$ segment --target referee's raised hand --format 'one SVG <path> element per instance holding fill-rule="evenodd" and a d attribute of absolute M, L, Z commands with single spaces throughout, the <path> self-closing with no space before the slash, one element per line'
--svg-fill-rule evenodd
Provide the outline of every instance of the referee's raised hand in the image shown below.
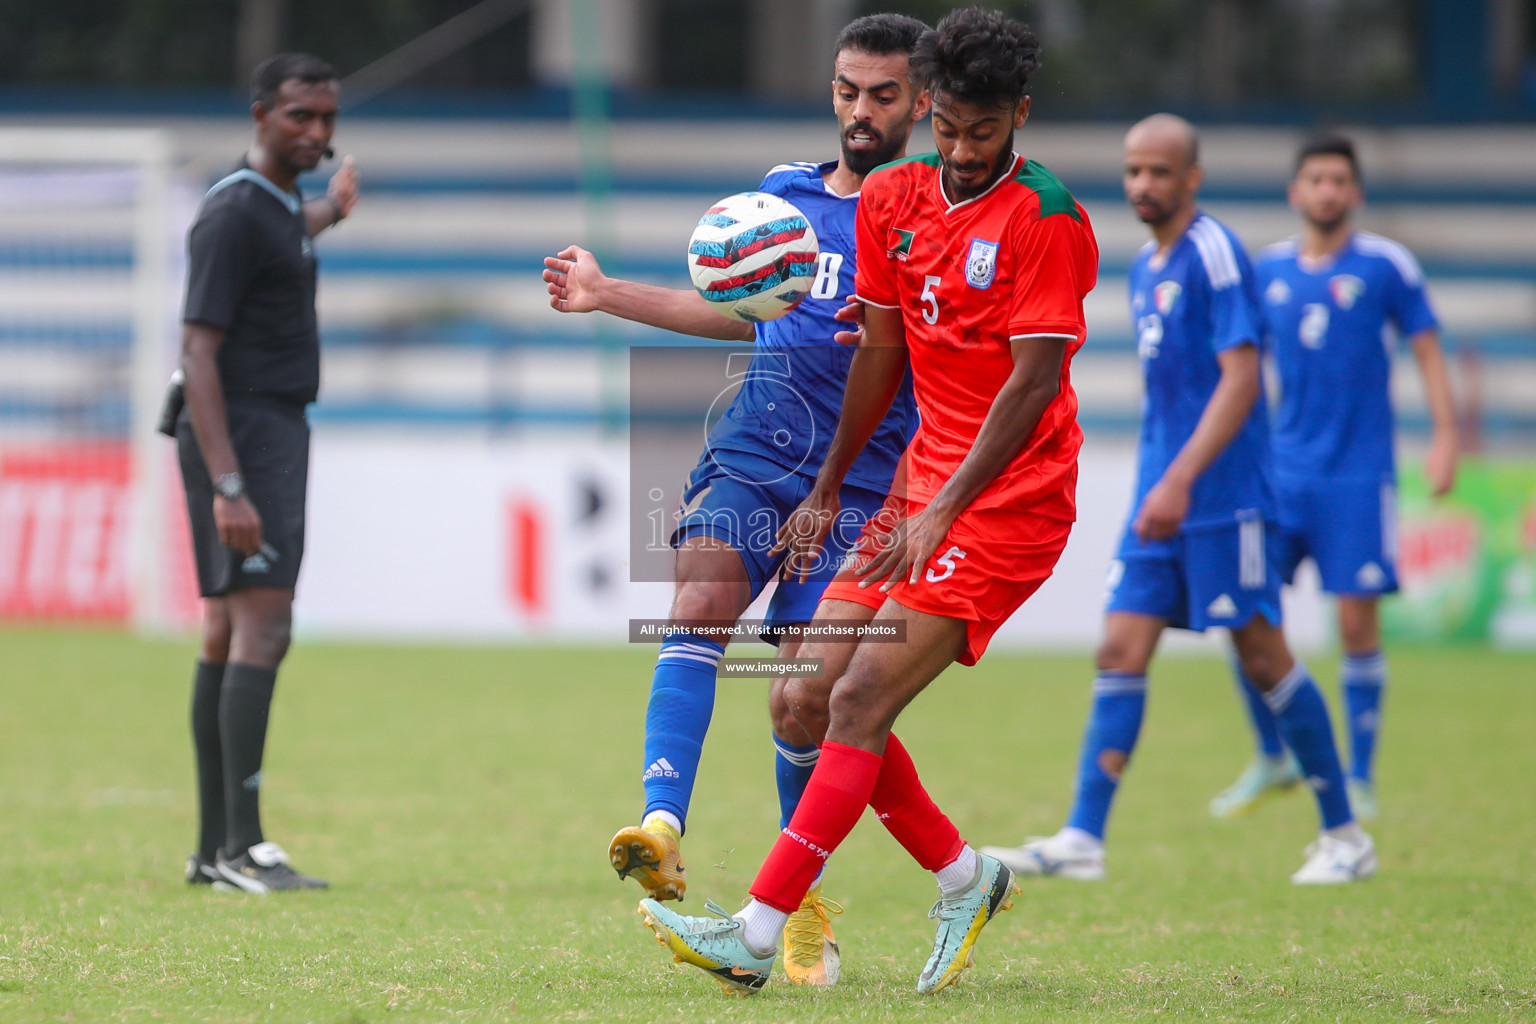
<path fill-rule="evenodd" d="M 350 215 L 358 200 L 359 194 L 359 181 L 353 156 L 347 155 L 343 159 L 339 168 L 329 181 L 326 196 L 334 208 L 337 223 Z"/>
<path fill-rule="evenodd" d="M 230 548 L 248 556 L 256 554 L 261 548 L 263 541 L 261 517 L 248 496 L 243 494 L 232 500 L 216 494 L 213 500 L 214 517 L 221 543 Z"/>

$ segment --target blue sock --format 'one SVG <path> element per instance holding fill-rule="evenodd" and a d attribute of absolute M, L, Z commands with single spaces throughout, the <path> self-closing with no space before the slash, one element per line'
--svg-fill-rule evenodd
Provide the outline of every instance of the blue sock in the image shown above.
<path fill-rule="evenodd" d="M 1343 770 L 1337 751 L 1327 706 L 1304 664 L 1298 660 L 1281 682 L 1265 695 L 1265 701 L 1276 715 L 1285 743 L 1295 754 L 1308 784 L 1314 790 L 1325 830 L 1340 826 L 1353 820 L 1346 791 Z"/>
<path fill-rule="evenodd" d="M 1144 714 L 1147 680 L 1145 675 L 1100 671 L 1094 682 L 1094 701 L 1083 743 L 1076 796 L 1068 824 L 1103 840 L 1111 803 L 1120 778 L 1119 770 L 1112 774 L 1104 769 L 1103 756 L 1106 752 L 1117 752 L 1128 759 L 1135 745 Z"/>
<path fill-rule="evenodd" d="M 717 665 L 725 650 L 721 644 L 684 632 L 675 632 L 665 638 L 654 672 L 646 720 L 643 782 L 646 795 L 645 814 L 660 810 L 671 812 L 685 825 L 698 767 L 702 745 L 711 720 L 715 695 Z"/>
<path fill-rule="evenodd" d="M 1371 782 L 1374 753 L 1380 722 L 1380 706 L 1386 682 L 1387 668 L 1384 653 L 1378 651 L 1365 655 L 1348 655 L 1344 658 L 1341 674 L 1342 691 L 1347 712 L 1352 756 L 1350 776 L 1367 782 Z"/>
<path fill-rule="evenodd" d="M 775 735 L 775 774 L 781 813 L 781 829 L 787 828 L 819 758 L 819 749 L 816 745 L 802 746 L 791 744 Z"/>
<path fill-rule="evenodd" d="M 1283 756 L 1284 749 L 1279 727 L 1274 714 L 1264 700 L 1263 694 L 1255 688 L 1242 671 L 1239 660 L 1232 658 L 1232 667 L 1238 683 L 1238 688 L 1245 701 L 1261 754 L 1269 759 L 1277 759 Z"/>

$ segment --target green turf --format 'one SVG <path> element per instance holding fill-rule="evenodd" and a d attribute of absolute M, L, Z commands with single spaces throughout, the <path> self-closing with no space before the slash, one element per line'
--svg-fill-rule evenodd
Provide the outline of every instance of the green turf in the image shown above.
<path fill-rule="evenodd" d="M 933 884 L 868 817 L 833 860 L 826 892 L 848 908 L 837 924 L 846 962 L 842 985 L 824 993 L 777 982 L 749 1001 L 728 998 L 698 972 L 673 967 L 633 914 L 639 890 L 614 878 L 604 856 L 607 837 L 638 812 L 641 727 L 651 653 L 644 649 L 463 649 L 298 645 L 279 683 L 265 787 L 266 825 L 302 869 L 329 876 L 333 891 L 254 898 L 188 889 L 179 876 L 194 833 L 191 759 L 185 721 L 192 648 L 102 633 L 0 631 L 0 1020 L 419 1021 L 529 1019 L 666 1021 L 909 1020 L 1536 1020 L 1536 657 L 1464 651 L 1396 651 L 1380 774 L 1382 873 L 1369 883 L 1335 890 L 1296 889 L 1287 883 L 1316 824 L 1309 799 L 1298 793 L 1233 824 L 1209 820 L 1204 805 L 1242 766 L 1248 740 L 1222 664 L 1172 658 L 1158 666 L 1143 744 L 1123 789 L 1112 836 L 1109 881 L 1095 885 L 1037 879 L 981 939 L 977 965 L 954 990 L 924 998 L 911 990 L 930 943 Z M 1087 699 L 1087 658 L 991 656 L 976 670 L 953 670 L 906 714 L 901 729 L 938 802 L 976 842 L 1008 842 L 1056 827 L 1064 816 Z M 733 907 L 776 832 L 763 682 L 723 682 L 688 840 L 692 909 L 708 896 Z M 1325 690 L 1333 692 L 1334 664 L 1318 659 Z"/>

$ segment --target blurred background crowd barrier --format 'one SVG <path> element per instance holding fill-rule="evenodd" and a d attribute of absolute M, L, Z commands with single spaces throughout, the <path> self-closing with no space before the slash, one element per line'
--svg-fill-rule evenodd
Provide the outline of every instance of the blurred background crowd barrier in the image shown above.
<path fill-rule="evenodd" d="M 835 30 L 856 14 L 895 6 L 933 19 L 950 4 L 819 2 L 402 1 L 383 16 L 359 2 L 84 3 L 87 14 L 13 0 L 0 23 L 0 211 L 0 619 L 131 622 L 147 630 L 185 629 L 197 612 L 172 445 L 152 432 L 160 391 L 175 361 L 186 230 L 201 194 L 247 147 L 252 127 L 236 82 L 267 52 L 298 47 L 334 61 L 346 80 L 335 150 L 357 157 L 365 196 L 352 219 L 320 239 L 323 390 L 315 409 L 309 546 L 295 616 L 308 633 L 436 638 L 621 637 L 627 617 L 657 615 L 669 597 L 666 583 L 632 583 L 631 423 L 669 430 L 677 484 L 702 448 L 706 410 L 729 380 L 700 379 L 697 401 L 630 395 L 630 346 L 686 345 L 686 339 L 616 321 L 551 312 L 539 276 L 543 256 L 575 241 L 597 251 L 609 273 L 686 287 L 685 239 L 710 201 L 753 186 L 777 162 L 835 159 L 838 141 L 826 96 Z M 1120 196 L 1120 139 L 1130 120 L 1159 108 L 1187 113 L 1203 127 L 1204 208 L 1235 227 L 1252 251 L 1297 230 L 1283 195 L 1297 143 L 1320 125 L 1345 130 L 1359 141 L 1369 202 L 1361 226 L 1404 242 L 1420 259 L 1445 328 L 1470 462 L 1452 501 L 1425 502 L 1414 468 L 1428 427 L 1417 372 L 1405 355 L 1396 377 L 1404 486 L 1401 571 L 1407 591 L 1387 612 L 1396 636 L 1536 644 L 1536 3 L 1530 0 L 1140 3 L 1051 0 L 1018 6 L 1043 35 L 1046 63 L 1019 149 L 1055 170 L 1090 211 L 1103 253 L 1099 286 L 1088 301 L 1089 342 L 1073 366 L 1086 432 L 1078 531 L 1049 589 L 999 635 L 1000 643 L 1089 643 L 1097 635 L 1103 575 L 1130 493 L 1140 388 L 1123 275 L 1146 234 Z M 1290 610 L 1304 641 L 1327 640 L 1326 610 L 1305 585 Z M 914 149 L 932 148 L 926 122 L 914 134 Z M 332 162 L 303 187 L 321 191 Z"/>

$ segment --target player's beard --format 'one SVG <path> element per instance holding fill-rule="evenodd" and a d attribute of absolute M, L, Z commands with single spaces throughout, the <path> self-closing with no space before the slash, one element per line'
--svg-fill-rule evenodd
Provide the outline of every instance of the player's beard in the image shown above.
<path fill-rule="evenodd" d="M 1323 219 L 1309 214 L 1305 217 L 1311 228 L 1323 235 L 1332 235 L 1345 226 L 1350 217 L 1350 211 L 1346 208 L 1340 210 L 1336 216 L 1327 219 Z"/>
<path fill-rule="evenodd" d="M 1165 223 L 1171 219 L 1174 213 L 1175 207 L 1158 201 L 1148 196 L 1131 197 L 1131 203 L 1136 214 L 1141 221 L 1147 225 L 1154 226 Z"/>
<path fill-rule="evenodd" d="M 954 172 L 978 170 L 983 165 L 976 163 L 957 165 L 948 160 L 944 161 L 946 183 L 955 200 L 959 202 L 974 198 L 982 194 L 992 187 L 1013 162 L 1014 156 L 1014 133 L 1011 129 L 987 175 L 974 184 L 963 184 L 955 179 Z"/>
<path fill-rule="evenodd" d="M 849 171 L 861 177 L 878 167 L 897 158 L 904 148 L 910 133 L 910 117 L 902 121 L 903 128 L 888 135 L 881 132 L 868 121 L 855 121 L 840 136 L 842 162 Z M 856 150 L 850 148 L 849 138 L 855 130 L 861 130 L 872 136 L 874 144 L 870 149 Z"/>

